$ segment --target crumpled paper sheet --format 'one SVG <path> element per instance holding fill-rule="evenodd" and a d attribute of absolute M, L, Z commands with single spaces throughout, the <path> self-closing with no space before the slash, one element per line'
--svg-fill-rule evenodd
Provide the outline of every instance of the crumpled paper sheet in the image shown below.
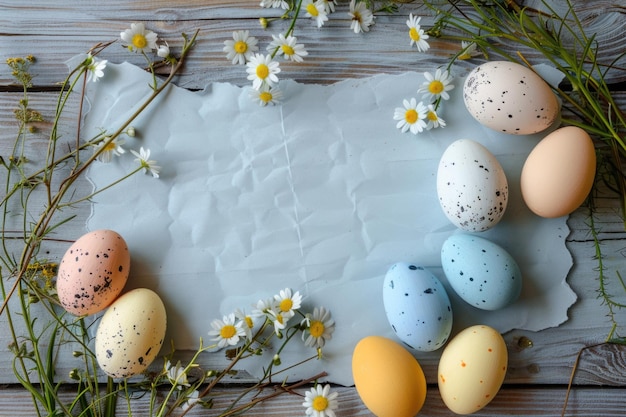
<path fill-rule="evenodd" d="M 162 169 L 160 179 L 141 174 L 95 196 L 87 229 L 110 228 L 124 235 L 132 255 L 131 274 L 127 288 L 148 287 L 158 291 L 168 310 L 168 339 L 173 338 L 176 348 L 196 350 L 201 336 L 207 345 L 210 321 L 241 307 L 250 313 L 253 304 L 288 286 L 304 295 L 306 312 L 319 304 L 330 309 L 337 324 L 333 339 L 325 346 L 323 364 L 315 361 L 289 371 L 290 380 L 307 377 L 325 369 L 331 382 L 351 385 L 351 353 L 357 341 L 373 333 L 398 340 L 386 320 L 381 294 L 383 277 L 391 264 L 403 260 L 430 268 L 447 287 L 453 304 L 454 332 L 476 323 L 487 324 L 503 332 L 516 328 L 534 331 L 562 324 L 577 297 L 565 281 L 573 261 L 564 243 L 569 232 L 565 218 L 542 219 L 529 212 L 520 196 L 519 177 L 525 158 L 542 135 L 519 137 L 496 133 L 479 125 L 467 112 L 462 101 L 462 79 L 458 79 L 451 100 L 443 103 L 443 117 L 449 126 L 416 135 L 400 133 L 391 117 L 404 98 L 416 97 L 424 76 L 411 72 L 400 75 L 381 75 L 364 79 L 352 79 L 328 86 L 298 84 L 289 80 L 280 81 L 285 97 L 283 105 L 261 108 L 249 99 L 249 88 L 216 82 L 197 94 L 172 85 L 133 125 L 139 134 L 126 140 L 126 148 L 146 147 Z M 473 139 L 485 145 L 501 162 L 509 179 L 510 201 L 502 222 L 482 235 L 505 248 L 517 260 L 524 277 L 522 297 L 514 305 L 495 312 L 484 312 L 463 303 L 450 289 L 440 267 L 440 245 L 450 234 L 459 232 L 444 216 L 436 196 L 436 174 L 439 158 L 448 145 L 459 138 Z M 104 79 L 90 85 L 87 93 L 91 107 L 83 126 L 84 137 L 120 126 L 149 94 L 150 75 L 127 63 L 107 66 Z M 87 176 L 98 190 L 138 166 L 128 153 L 108 164 L 95 163 Z M 294 341 L 282 356 L 284 366 L 297 362 L 315 351 Z M 253 361 L 242 365 L 256 374 L 266 362 Z"/>

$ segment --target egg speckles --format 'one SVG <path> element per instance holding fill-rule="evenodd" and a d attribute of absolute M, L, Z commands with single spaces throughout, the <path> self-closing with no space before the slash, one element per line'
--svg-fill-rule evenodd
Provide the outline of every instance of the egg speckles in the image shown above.
<path fill-rule="evenodd" d="M 143 372 L 152 362 L 160 351 L 166 331 L 166 310 L 161 300 L 157 294 L 149 289 L 141 288 L 131 291 L 121 296 L 107 309 L 98 326 L 95 342 L 96 357 L 99 365 L 109 376 L 116 378 L 126 378 Z"/>
<path fill-rule="evenodd" d="M 463 230 L 473 232 L 486 230 L 496 225 L 504 215 L 508 201 L 508 184 L 506 176 L 502 167 L 493 154 L 482 145 L 474 141 L 461 139 L 452 143 L 445 151 L 440 160 L 437 173 L 437 192 L 440 204 L 446 216 L 454 225 Z"/>
<path fill-rule="evenodd" d="M 465 104 L 470 114 L 480 123 L 494 130 L 506 133 L 519 135 L 536 133 L 545 130 L 558 118 L 559 110 L 558 100 L 547 83 L 538 75 L 528 68 L 512 62 L 498 61 L 491 61 L 474 68 L 467 77 L 463 89 L 463 96 Z"/>
<path fill-rule="evenodd" d="M 127 281 L 130 267 L 130 255 L 125 240 L 117 233 L 110 230 L 97 230 L 84 235 L 74 242 L 66 252 L 61 261 L 59 267 L 57 281 L 57 292 L 62 306 L 69 312 L 75 315 L 80 316 L 97 313 L 110 305 L 121 292 Z"/>

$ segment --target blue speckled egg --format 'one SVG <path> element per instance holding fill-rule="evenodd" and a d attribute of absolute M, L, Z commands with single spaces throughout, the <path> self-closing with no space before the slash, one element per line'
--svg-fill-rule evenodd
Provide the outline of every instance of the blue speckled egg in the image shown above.
<path fill-rule="evenodd" d="M 443 346 L 450 335 L 452 324 L 452 311 L 450 302 L 445 289 L 437 277 L 423 267 L 403 262 L 399 262 L 391 266 L 385 276 L 383 287 L 383 301 L 387 319 L 400 340 L 413 349 L 421 351 L 433 351 Z"/>
<path fill-rule="evenodd" d="M 451 287 L 462 299 L 473 306 L 485 310 L 496 310 L 504 307 L 514 302 L 520 295 L 522 284 L 522 274 L 517 264 L 511 255 L 501 247 L 487 239 L 468 234 L 456 234 L 449 237 L 442 245 L 441 256 L 442 267 Z"/>

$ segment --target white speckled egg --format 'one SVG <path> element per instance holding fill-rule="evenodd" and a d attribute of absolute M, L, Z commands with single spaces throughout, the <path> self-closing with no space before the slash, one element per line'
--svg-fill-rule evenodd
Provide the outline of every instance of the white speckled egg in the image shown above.
<path fill-rule="evenodd" d="M 452 327 L 452 309 L 447 293 L 438 278 L 425 268 L 407 263 L 402 262 L 394 264 L 390 267 L 385 277 L 383 287 L 383 299 L 386 316 L 397 336 L 408 346 L 419 351 L 433 351 L 444 345 L 448 338 Z"/>
<path fill-rule="evenodd" d="M 457 227 L 463 230 L 472 232 L 483 231 L 495 226 L 504 215 L 508 201 L 508 183 L 504 170 L 494 155 L 482 145 L 472 140 L 461 139 L 452 143 L 444 152 L 440 160 L 437 173 L 437 192 L 440 204 L 447 218 Z"/>
<path fill-rule="evenodd" d="M 78 316 L 90 315 L 98 312 L 110 305 L 121 292 L 127 282 L 130 266 L 130 256 L 126 242 L 119 234 L 111 230 L 104 229 L 87 233 L 74 242 L 63 256 L 59 266 L 57 280 L 57 292 L 62 306 L 69 312 Z"/>
<path fill-rule="evenodd" d="M 467 77 L 464 84 L 463 95 L 466 107 L 471 115 L 481 124 L 497 131 L 512 134 L 531 134 L 543 131 L 551 125 L 558 117 L 560 111 L 558 100 L 548 84 L 537 74 L 529 68 L 516 63 L 504 61 L 491 61 L 474 68 Z"/>
<path fill-rule="evenodd" d="M 451 287 L 466 302 L 480 309 L 487 310 L 496 310 L 504 307 L 515 301 L 520 295 L 522 283 L 521 271 L 512 256 L 500 246 L 486 239 L 468 234 L 456 234 L 449 237 L 442 245 L 441 254 L 442 268 Z"/>
<path fill-rule="evenodd" d="M 164 339 L 166 328 L 166 313 L 164 305 L 158 295 L 149 289 L 139 288 L 131 291 L 121 296 L 110 306 L 102 317 L 97 330 L 95 342 L 96 357 L 99 365 L 104 372 L 115 378 L 126 378 L 143 372 L 151 363 L 160 351 Z"/>
<path fill-rule="evenodd" d="M 478 411 L 485 407 L 497 394 L 505 378 L 508 365 L 508 352 L 503 338 L 497 331 L 490 327 L 482 325 L 477 325 L 465 329 L 456 335 L 445 348 L 440 359 L 438 369 L 438 385 L 441 396 L 447 407 L 456 414 L 467 415 Z"/>

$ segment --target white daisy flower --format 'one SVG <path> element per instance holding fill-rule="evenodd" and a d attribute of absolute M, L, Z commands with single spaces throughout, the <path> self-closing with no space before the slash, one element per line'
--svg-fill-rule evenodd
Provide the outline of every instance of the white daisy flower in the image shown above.
<path fill-rule="evenodd" d="M 284 0 L 263 0 L 260 2 L 260 6 L 264 8 L 281 8 L 286 10 L 290 8 L 289 7 L 288 3 Z"/>
<path fill-rule="evenodd" d="M 427 121 L 426 130 L 430 130 L 434 128 L 441 127 L 445 127 L 446 125 L 445 121 L 441 118 L 440 118 L 435 109 L 433 104 L 429 104 L 427 107 L 426 117 L 425 120 Z"/>
<path fill-rule="evenodd" d="M 305 412 L 307 416 L 322 417 L 336 417 L 335 411 L 338 407 L 337 392 L 330 392 L 330 385 L 327 384 L 323 387 L 319 384 L 305 393 L 305 401 L 301 404 L 306 408 Z"/>
<path fill-rule="evenodd" d="M 303 321 L 307 326 L 306 331 L 302 333 L 302 337 L 306 346 L 320 348 L 324 347 L 326 341 L 331 339 L 335 328 L 335 322 L 331 317 L 331 313 L 323 307 L 315 307 L 312 315 L 309 313 Z"/>
<path fill-rule="evenodd" d="M 250 97 L 261 106 L 265 106 L 269 104 L 274 105 L 278 104 L 282 99 L 283 95 L 281 90 L 277 86 L 273 87 L 266 85 L 262 85 L 260 89 L 256 90 L 253 88 L 250 89 Z"/>
<path fill-rule="evenodd" d="M 233 31 L 233 39 L 224 41 L 224 46 L 223 51 L 227 54 L 226 58 L 232 61 L 233 65 L 238 64 L 242 65 L 249 61 L 254 52 L 258 51 L 258 47 L 257 45 L 258 41 L 255 37 L 249 36 L 249 31 L 245 30 Z"/>
<path fill-rule="evenodd" d="M 425 34 L 419 23 L 422 18 L 415 16 L 411 13 L 406 23 L 409 28 L 410 45 L 413 46 L 414 44 L 419 52 L 425 52 L 431 47 L 426 40 L 430 37 L 426 34 Z"/>
<path fill-rule="evenodd" d="M 140 52 L 144 52 L 157 49 L 157 37 L 156 33 L 145 29 L 144 23 L 132 23 L 130 29 L 126 29 L 125 31 L 120 33 L 121 40 L 125 42 L 128 49 L 132 51 Z"/>
<path fill-rule="evenodd" d="M 246 314 L 243 310 L 238 308 L 234 312 L 235 318 L 239 320 L 241 324 L 241 328 L 244 330 L 246 338 L 250 341 L 252 338 L 252 332 L 255 328 L 257 323 L 256 317 L 250 314 Z"/>
<path fill-rule="evenodd" d="M 367 7 L 366 3 L 363 1 L 356 2 L 355 0 L 351 0 L 350 5 L 350 9 L 349 14 L 351 18 L 351 29 L 356 33 L 364 32 L 368 32 L 370 26 L 374 24 L 374 16 L 370 10 Z"/>
<path fill-rule="evenodd" d="M 173 386 L 175 384 L 179 386 L 190 386 L 190 383 L 188 382 L 187 375 L 185 372 L 185 368 L 181 364 L 179 360 L 176 365 L 172 365 L 168 359 L 165 365 L 167 372 L 167 378 Z"/>
<path fill-rule="evenodd" d="M 96 152 L 99 152 L 97 160 L 104 163 L 109 163 L 114 156 L 119 156 L 127 151 L 121 146 L 125 143 L 123 139 L 116 138 L 110 141 L 110 137 L 106 137 L 97 145 Z"/>
<path fill-rule="evenodd" d="M 240 339 L 246 337 L 246 333 L 242 326 L 242 322 L 237 322 L 234 313 L 223 316 L 223 320 L 216 319 L 211 322 L 211 327 L 214 329 L 208 332 L 208 334 L 213 337 L 212 341 L 216 341 L 219 348 L 236 345 Z"/>
<path fill-rule="evenodd" d="M 170 55 L 170 49 L 168 44 L 164 40 L 164 44 L 160 45 L 157 46 L 157 56 L 161 57 L 162 58 L 168 58 Z"/>
<path fill-rule="evenodd" d="M 159 174 L 161 167 L 157 165 L 155 160 L 149 160 L 150 154 L 150 149 L 144 149 L 142 146 L 139 153 L 131 149 L 130 152 L 136 157 L 135 161 L 139 162 L 145 173 L 149 173 L 155 178 L 159 178 Z"/>
<path fill-rule="evenodd" d="M 195 390 L 187 397 L 185 402 L 181 404 L 181 408 L 185 411 L 191 407 L 196 403 L 200 401 L 199 394 L 199 390 Z"/>
<path fill-rule="evenodd" d="M 303 44 L 297 44 L 297 38 L 290 35 L 286 37 L 282 33 L 277 37 L 276 35 L 272 35 L 273 41 L 268 45 L 267 50 L 271 52 L 275 51 L 279 55 L 283 55 L 285 59 L 288 59 L 294 62 L 303 62 L 303 57 L 308 55 L 308 53 L 305 49 Z"/>
<path fill-rule="evenodd" d="M 458 59 L 464 60 L 468 60 L 477 55 L 478 55 L 477 46 L 478 45 L 474 42 L 470 42 L 462 41 L 461 44 L 462 53 L 458 56 Z"/>
<path fill-rule="evenodd" d="M 395 109 L 394 116 L 394 120 L 398 121 L 396 127 L 402 131 L 403 133 L 409 131 L 414 134 L 420 133 L 426 128 L 426 124 L 424 120 L 426 116 L 427 110 L 426 106 L 421 102 L 417 103 L 416 98 L 411 98 L 411 100 L 403 100 L 404 107 L 399 107 Z"/>
<path fill-rule="evenodd" d="M 269 318 L 271 319 L 274 327 L 275 332 L 278 336 L 284 328 L 285 329 L 287 324 L 289 320 L 292 316 L 288 316 L 279 311 L 269 310 L 268 313 Z"/>
<path fill-rule="evenodd" d="M 270 299 L 260 300 L 256 303 L 255 307 L 252 312 L 253 317 L 258 318 L 265 317 L 269 315 L 271 311 L 275 309 L 275 303 L 273 298 Z"/>
<path fill-rule="evenodd" d="M 247 79 L 253 81 L 253 88 L 258 90 L 265 84 L 272 87 L 278 83 L 278 79 L 277 74 L 281 72 L 278 62 L 274 61 L 270 55 L 254 54 L 247 64 L 247 71 L 248 75 Z"/>
<path fill-rule="evenodd" d="M 86 59 L 87 77 L 87 82 L 91 81 L 96 82 L 102 77 L 104 76 L 104 70 L 106 67 L 108 60 L 100 60 L 96 59 L 89 53 Z"/>
<path fill-rule="evenodd" d="M 273 296 L 277 306 L 277 312 L 281 313 L 286 317 L 293 317 L 295 314 L 295 310 L 299 309 L 301 306 L 302 297 L 298 290 L 293 294 L 291 288 L 287 288 L 282 290 L 277 295 Z"/>
<path fill-rule="evenodd" d="M 324 4 L 324 8 L 327 14 L 329 14 L 335 12 L 335 6 L 337 5 L 337 1 L 335 0 L 322 0 L 323 4 Z"/>
<path fill-rule="evenodd" d="M 328 18 L 324 2 L 324 0 L 318 0 L 314 2 L 311 0 L 304 0 L 301 6 L 306 12 L 306 16 L 311 18 L 315 20 L 318 28 L 321 28 L 328 19 Z"/>
<path fill-rule="evenodd" d="M 455 85 L 451 84 L 453 78 L 447 70 L 442 71 L 441 69 L 437 69 L 434 76 L 430 72 L 425 72 L 424 76 L 426 80 L 418 90 L 418 93 L 424 93 L 423 99 L 431 102 L 434 101 L 440 97 L 446 101 L 450 98 L 447 92 L 453 89 Z"/>

